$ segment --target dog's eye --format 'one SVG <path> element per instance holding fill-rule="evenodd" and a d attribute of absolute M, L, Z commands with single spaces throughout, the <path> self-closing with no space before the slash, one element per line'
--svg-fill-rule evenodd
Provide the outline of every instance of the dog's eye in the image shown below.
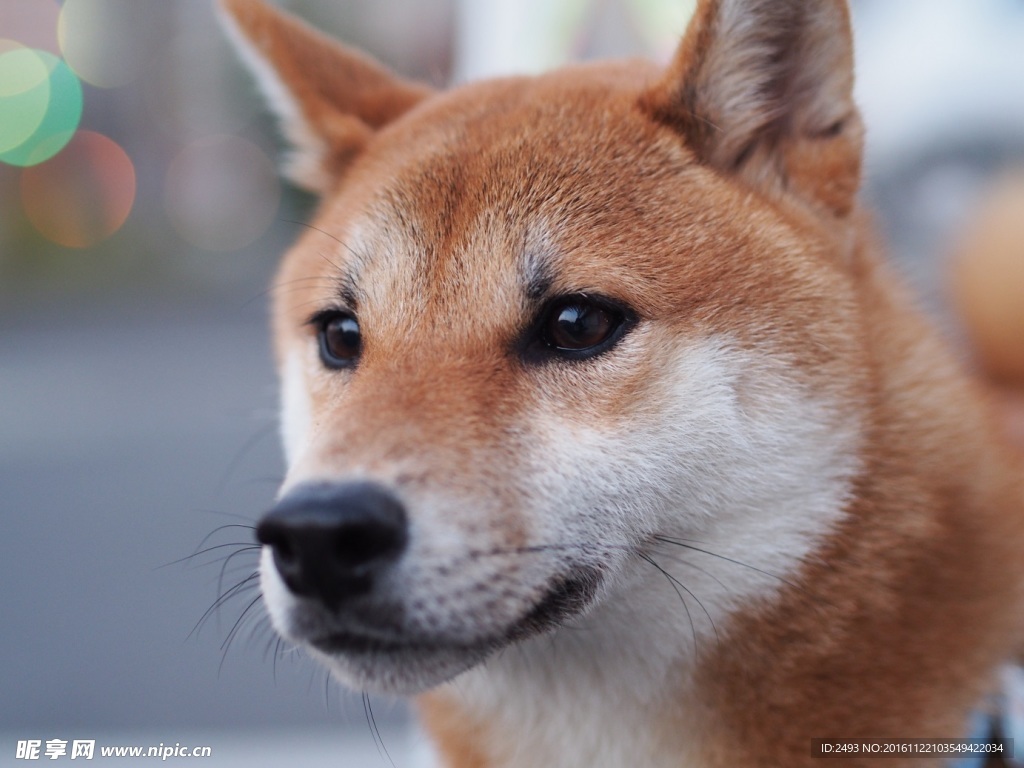
<path fill-rule="evenodd" d="M 548 348 L 560 353 L 567 353 L 575 357 L 598 354 L 606 349 L 620 337 L 625 324 L 625 314 L 608 301 L 580 294 L 557 299 L 549 307 L 544 317 L 540 330 L 540 338 Z"/>
<path fill-rule="evenodd" d="M 317 326 L 321 361 L 327 367 L 333 369 L 352 367 L 358 360 L 361 350 L 361 337 L 358 321 L 351 314 L 335 311 L 329 311 L 315 316 L 313 322 Z"/>

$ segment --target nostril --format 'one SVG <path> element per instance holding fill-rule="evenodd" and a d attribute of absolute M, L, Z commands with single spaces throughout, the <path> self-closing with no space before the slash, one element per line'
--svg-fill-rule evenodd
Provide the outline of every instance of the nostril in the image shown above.
<path fill-rule="evenodd" d="M 389 524 L 367 523 L 366 524 L 347 526 L 339 531 L 334 540 L 334 554 L 339 562 L 354 568 L 388 558 L 400 552 L 404 545 L 403 531 Z"/>
<path fill-rule="evenodd" d="M 288 560 L 294 559 L 295 553 L 290 539 L 288 526 L 277 520 L 266 518 L 256 528 L 256 540 L 261 544 L 269 546 L 273 549 L 275 556 Z"/>
<path fill-rule="evenodd" d="M 286 562 L 293 562 L 295 559 L 295 552 L 290 542 L 287 537 L 282 537 L 274 546 L 275 556 Z"/>

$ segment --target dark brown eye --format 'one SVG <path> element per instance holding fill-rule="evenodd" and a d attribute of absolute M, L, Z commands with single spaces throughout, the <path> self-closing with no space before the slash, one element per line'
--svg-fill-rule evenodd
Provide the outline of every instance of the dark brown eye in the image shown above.
<path fill-rule="evenodd" d="M 357 363 L 361 350 L 361 336 L 357 320 L 350 314 L 338 312 L 328 312 L 314 319 L 319 329 L 318 333 L 321 359 L 326 367 L 334 369 L 350 367 Z"/>
<path fill-rule="evenodd" d="M 587 356 L 601 352 L 620 335 L 625 319 L 623 313 L 607 302 L 582 295 L 559 298 L 550 307 L 541 328 L 541 338 L 548 347 L 563 353 L 578 353 L 573 356 Z"/>

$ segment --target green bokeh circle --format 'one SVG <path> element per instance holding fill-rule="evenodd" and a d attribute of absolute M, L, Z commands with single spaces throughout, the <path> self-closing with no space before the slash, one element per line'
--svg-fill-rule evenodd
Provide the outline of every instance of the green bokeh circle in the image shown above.
<path fill-rule="evenodd" d="M 45 62 L 31 49 L 20 47 L 0 54 L 0 153 L 14 149 L 32 137 L 42 123 L 50 100 L 49 70 Z"/>
<path fill-rule="evenodd" d="M 0 153 L 0 161 L 22 167 L 38 164 L 50 158 L 62 149 L 74 135 L 80 122 L 82 111 L 82 87 L 77 77 L 61 59 L 45 51 L 31 50 L 31 54 L 41 60 L 49 71 L 48 83 L 49 97 L 42 119 L 28 138 L 17 145 Z M 18 101 L 0 98 L 0 120 L 5 113 L 11 114 L 24 108 Z M 18 96 L 13 99 L 21 99 L 26 97 Z M 31 114 L 21 119 L 32 118 Z M 13 55 L 7 53 L 4 58 Z"/>

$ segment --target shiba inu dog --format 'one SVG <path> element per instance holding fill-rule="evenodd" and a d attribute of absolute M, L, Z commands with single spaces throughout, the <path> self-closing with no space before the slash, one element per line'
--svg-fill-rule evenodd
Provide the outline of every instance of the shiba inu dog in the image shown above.
<path fill-rule="evenodd" d="M 221 0 L 229 31 L 278 112 L 293 148 L 285 173 L 322 200 L 312 225 L 286 256 L 275 285 L 273 328 L 283 390 L 283 432 L 288 468 L 277 506 L 259 523 L 262 592 L 275 628 L 355 688 L 414 696 L 444 765 L 452 768 L 813 765 L 813 741 L 958 736 L 1024 637 L 1024 498 L 1019 459 L 998 437 L 981 388 L 966 378 L 888 273 L 857 199 L 863 130 L 853 99 L 849 13 L 841 0 L 702 0 L 668 70 L 635 61 L 576 66 L 538 77 L 498 79 L 439 92 L 402 79 L 258 0 Z M 916 756 L 884 766 L 938 764 Z"/>

